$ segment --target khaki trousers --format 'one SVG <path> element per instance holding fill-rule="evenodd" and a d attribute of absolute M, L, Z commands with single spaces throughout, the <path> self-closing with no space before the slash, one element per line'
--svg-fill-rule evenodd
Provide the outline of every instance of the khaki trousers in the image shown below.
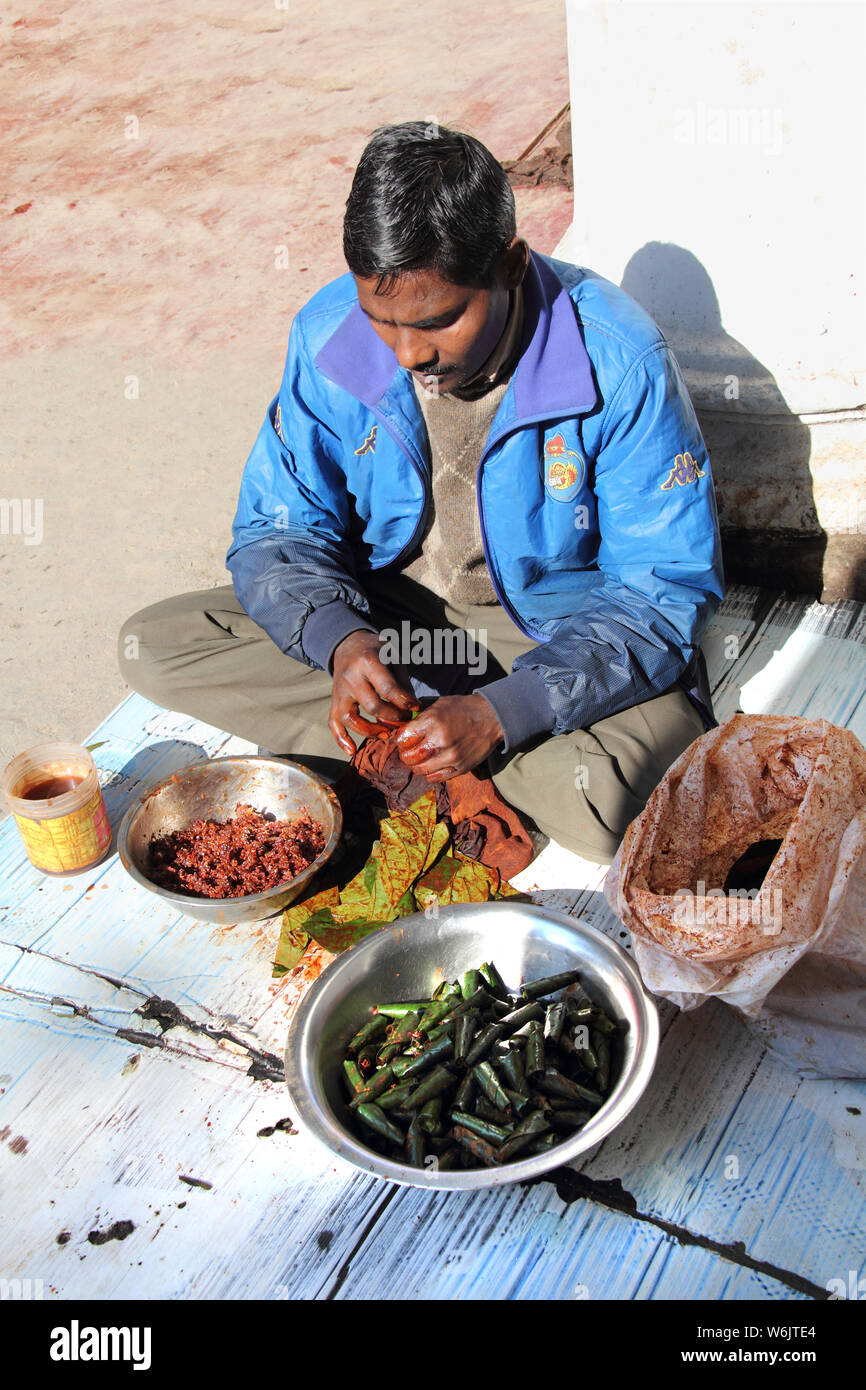
<path fill-rule="evenodd" d="M 327 773 L 346 760 L 327 727 L 332 682 L 329 674 L 287 657 L 241 607 L 230 585 L 175 596 L 136 613 L 123 627 L 118 645 L 121 671 L 132 688 L 163 707 L 178 710 L 277 753 L 295 757 Z M 492 754 L 486 767 L 501 795 L 556 842 L 594 862 L 609 863 L 626 828 L 673 761 L 705 729 L 699 714 L 678 686 L 663 694 L 584 728 L 559 736 L 544 736 L 510 755 Z M 525 637 L 499 605 L 472 606 L 448 604 L 403 574 L 369 577 L 366 588 L 377 628 L 408 638 L 407 620 L 414 643 L 425 632 L 430 634 L 426 649 L 422 639 L 412 671 L 435 693 L 463 693 L 509 673 L 515 657 L 537 645 Z M 480 646 L 470 646 L 462 667 L 440 660 L 442 653 L 463 655 L 466 629 L 474 633 Z"/>

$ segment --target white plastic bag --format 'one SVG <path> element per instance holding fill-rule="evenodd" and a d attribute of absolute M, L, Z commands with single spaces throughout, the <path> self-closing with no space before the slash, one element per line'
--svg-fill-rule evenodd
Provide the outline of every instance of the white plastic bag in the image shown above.
<path fill-rule="evenodd" d="M 766 1045 L 803 1076 L 866 1077 L 866 751 L 852 733 L 823 721 L 784 716 L 737 716 L 693 742 L 670 769 L 626 834 L 605 882 L 605 898 L 632 933 L 637 961 L 647 987 L 687 1010 L 714 996 L 735 1007 L 759 1032 Z M 724 889 L 734 865 L 758 841 L 782 841 L 758 889 Z"/>

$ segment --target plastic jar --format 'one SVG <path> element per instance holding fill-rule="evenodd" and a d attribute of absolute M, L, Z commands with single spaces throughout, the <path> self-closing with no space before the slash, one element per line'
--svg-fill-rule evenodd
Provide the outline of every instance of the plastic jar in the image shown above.
<path fill-rule="evenodd" d="M 86 749 L 75 744 L 58 742 L 41 744 L 18 755 L 5 769 L 2 779 L 2 790 L 15 820 L 31 863 L 44 873 L 61 876 L 82 872 L 102 860 L 110 849 L 111 831 L 93 758 Z"/>

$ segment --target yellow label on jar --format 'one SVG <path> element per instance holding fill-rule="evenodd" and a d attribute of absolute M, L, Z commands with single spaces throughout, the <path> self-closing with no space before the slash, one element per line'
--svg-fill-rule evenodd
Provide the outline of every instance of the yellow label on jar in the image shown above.
<path fill-rule="evenodd" d="M 37 868 L 50 872 L 62 872 L 83 868 L 101 857 L 111 840 L 111 831 L 101 792 L 99 790 L 84 806 L 67 815 L 45 820 L 35 820 L 13 813 L 29 858 Z"/>

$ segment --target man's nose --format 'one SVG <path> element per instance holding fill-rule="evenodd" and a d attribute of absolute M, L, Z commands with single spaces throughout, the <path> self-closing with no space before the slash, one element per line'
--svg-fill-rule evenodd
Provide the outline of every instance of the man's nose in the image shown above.
<path fill-rule="evenodd" d="M 425 339 L 423 334 L 415 330 L 402 328 L 398 332 L 394 350 L 401 367 L 416 371 L 434 364 L 436 360 L 436 351 Z"/>

